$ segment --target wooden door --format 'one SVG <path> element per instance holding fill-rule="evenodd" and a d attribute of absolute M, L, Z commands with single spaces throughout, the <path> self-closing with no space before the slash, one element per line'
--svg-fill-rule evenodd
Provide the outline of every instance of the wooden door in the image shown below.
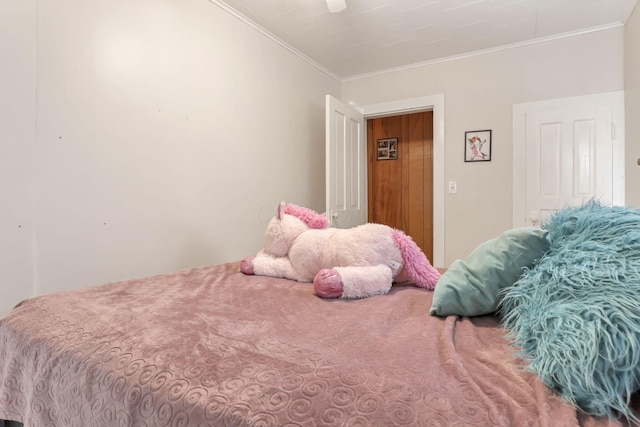
<path fill-rule="evenodd" d="M 428 111 L 397 116 L 372 119 L 367 121 L 368 184 L 368 221 L 388 225 L 409 234 L 431 261 L 433 257 L 433 113 Z"/>

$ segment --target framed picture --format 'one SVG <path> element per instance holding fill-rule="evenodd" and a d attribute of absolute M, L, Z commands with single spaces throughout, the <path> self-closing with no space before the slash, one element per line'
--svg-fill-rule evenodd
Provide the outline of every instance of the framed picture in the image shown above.
<path fill-rule="evenodd" d="M 465 162 L 491 161 L 491 154 L 492 134 L 492 130 L 479 130 L 475 131 L 469 131 L 465 132 Z"/>
<path fill-rule="evenodd" d="M 398 160 L 398 138 L 388 138 L 386 139 L 377 139 L 377 160 Z"/>

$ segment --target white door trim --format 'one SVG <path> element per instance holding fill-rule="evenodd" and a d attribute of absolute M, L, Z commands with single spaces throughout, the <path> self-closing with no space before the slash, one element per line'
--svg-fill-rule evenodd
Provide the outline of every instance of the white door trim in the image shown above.
<path fill-rule="evenodd" d="M 445 145 L 445 98 L 443 93 L 434 95 L 363 106 L 359 107 L 355 106 L 352 108 L 362 113 L 365 119 L 404 114 L 415 112 L 433 110 L 433 219 L 433 260 L 430 260 L 435 267 L 444 267 L 445 239 Z"/>
<path fill-rule="evenodd" d="M 625 186 L 624 169 L 625 147 L 624 110 L 624 90 L 604 93 L 518 104 L 513 105 L 513 198 L 512 221 L 514 228 L 526 226 L 526 153 L 526 115 L 530 113 L 550 110 L 574 105 L 597 104 L 605 104 L 611 106 L 613 115 L 612 131 L 613 147 L 613 204 L 622 206 L 625 202 Z"/>

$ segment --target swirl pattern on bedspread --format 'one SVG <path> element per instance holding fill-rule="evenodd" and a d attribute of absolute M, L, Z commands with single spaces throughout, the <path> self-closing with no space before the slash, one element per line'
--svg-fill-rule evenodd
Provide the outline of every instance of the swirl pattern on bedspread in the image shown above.
<path fill-rule="evenodd" d="M 581 421 L 596 424 L 598 420 L 581 417 L 535 378 L 520 369 L 494 317 L 462 318 L 454 316 L 438 318 L 429 315 L 432 293 L 420 288 L 397 286 L 387 295 L 361 300 L 323 300 L 314 296 L 310 285 L 286 280 L 238 274 L 238 262 L 48 295 L 25 301 L 0 322 L 0 418 L 18 420 L 30 426 L 298 426 L 487 425 L 574 425 Z"/>

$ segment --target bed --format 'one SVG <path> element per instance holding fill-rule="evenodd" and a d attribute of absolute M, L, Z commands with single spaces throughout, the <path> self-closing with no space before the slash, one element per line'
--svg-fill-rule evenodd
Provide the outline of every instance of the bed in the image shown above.
<path fill-rule="evenodd" d="M 517 358 L 495 315 L 469 317 L 429 315 L 434 292 L 411 286 L 394 286 L 388 294 L 357 300 L 324 300 L 314 295 L 311 285 L 284 279 L 242 275 L 236 262 L 56 293 L 25 300 L 0 321 L 0 419 L 22 422 L 27 426 L 400 426 L 616 426 L 621 422 L 586 415 L 567 404 L 535 375 L 523 369 L 524 362 Z"/>

